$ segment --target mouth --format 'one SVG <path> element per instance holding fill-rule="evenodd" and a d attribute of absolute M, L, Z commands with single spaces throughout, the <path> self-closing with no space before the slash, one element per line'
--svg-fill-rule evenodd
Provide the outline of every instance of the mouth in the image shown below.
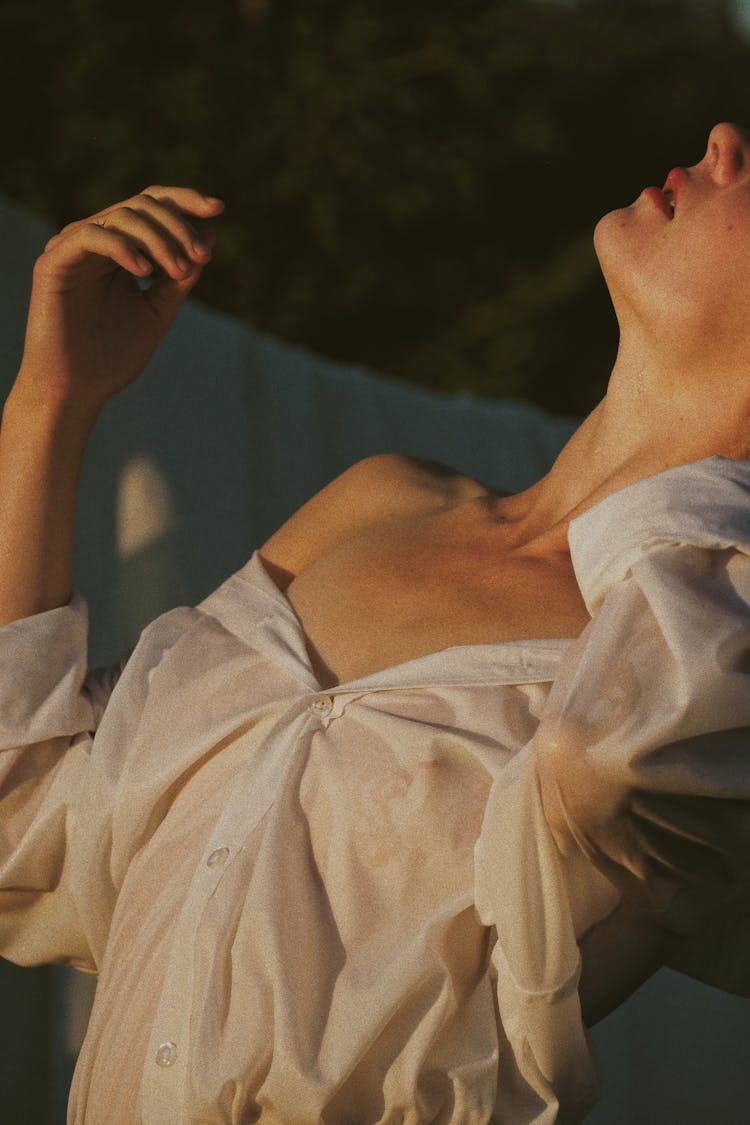
<path fill-rule="evenodd" d="M 675 195 L 671 189 L 660 189 L 654 186 L 645 188 L 642 195 L 653 202 L 667 219 L 671 221 L 674 217 Z"/>
<path fill-rule="evenodd" d="M 687 180 L 687 174 L 684 168 L 678 167 L 672 169 L 667 176 L 662 192 L 669 204 L 673 215 L 680 195 Z"/>

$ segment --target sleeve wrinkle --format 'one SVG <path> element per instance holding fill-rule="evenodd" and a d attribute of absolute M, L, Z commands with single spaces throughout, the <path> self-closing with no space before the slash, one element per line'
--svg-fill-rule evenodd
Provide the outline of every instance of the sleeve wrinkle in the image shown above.
<path fill-rule="evenodd" d="M 89 929 L 84 916 L 97 891 L 82 879 L 95 862 L 92 856 L 81 856 L 78 827 L 92 819 L 79 809 L 87 785 L 94 735 L 128 656 L 109 669 L 87 670 L 88 608 L 80 594 L 75 593 L 67 605 L 20 620 L 0 630 L 0 820 L 0 954 L 19 963 L 71 962 L 94 969 Z M 95 818 L 106 816 L 106 794 L 97 790 Z"/>
<path fill-rule="evenodd" d="M 701 979 L 726 978 L 718 964 L 713 972 L 704 953 L 692 961 L 686 946 L 705 946 L 705 927 L 724 934 L 715 947 L 732 945 L 726 932 L 740 915 L 750 914 L 750 560 L 744 552 L 673 544 L 638 560 L 624 581 L 610 589 L 576 648 L 573 667 L 562 667 L 535 737 L 544 810 L 556 841 L 581 852 L 624 893 L 642 898 L 663 926 L 684 943 L 680 963 Z M 747 985 L 737 979 L 738 992 Z"/>

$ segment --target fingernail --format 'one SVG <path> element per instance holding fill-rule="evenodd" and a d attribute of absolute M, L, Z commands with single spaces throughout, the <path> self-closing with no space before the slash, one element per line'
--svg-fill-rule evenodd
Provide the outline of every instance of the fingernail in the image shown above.
<path fill-rule="evenodd" d="M 192 241 L 192 246 L 195 252 L 203 256 L 210 255 L 211 251 L 209 246 L 203 242 L 197 239 Z"/>
<path fill-rule="evenodd" d="M 213 205 L 218 205 L 224 208 L 225 204 L 223 200 L 217 197 L 207 196 L 209 195 L 204 195 L 205 201 Z"/>
<path fill-rule="evenodd" d="M 189 267 L 189 263 L 183 256 L 179 255 L 175 255 L 174 260 L 175 264 L 180 271 L 185 272 Z"/>
<path fill-rule="evenodd" d="M 139 254 L 137 254 L 134 256 L 137 267 L 143 270 L 151 270 L 151 264 L 146 258 Z"/>

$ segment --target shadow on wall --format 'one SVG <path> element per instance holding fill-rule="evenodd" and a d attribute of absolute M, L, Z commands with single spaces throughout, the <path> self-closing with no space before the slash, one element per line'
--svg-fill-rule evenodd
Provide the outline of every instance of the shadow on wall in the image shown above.
<path fill-rule="evenodd" d="M 510 489 L 522 487 L 546 469 L 572 428 L 572 422 L 549 419 L 533 408 L 430 393 L 333 362 L 264 337 L 229 318 L 191 302 L 141 379 L 106 407 L 91 439 L 82 475 L 73 581 L 90 605 L 90 665 L 113 664 L 152 619 L 175 605 L 197 602 L 246 561 L 254 547 L 323 484 L 359 458 L 388 449 L 448 462 Z M 4 962 L 0 966 L 0 1093 L 7 1125 L 64 1121 L 67 1090 L 93 995 L 93 978 L 59 969 L 20 970 Z M 33 263 L 51 233 L 45 224 L 12 205 L 0 201 L 0 235 L 5 256 L 0 298 L 0 401 L 4 400 L 20 362 Z"/>
<path fill-rule="evenodd" d="M 152 618 L 178 604 L 197 602 L 246 561 L 252 550 L 320 486 L 362 456 L 389 450 L 443 462 L 511 491 L 525 487 L 547 470 L 575 422 L 551 417 L 523 404 L 432 393 L 356 368 L 335 363 L 260 335 L 236 321 L 192 303 L 185 309 L 144 376 L 106 408 L 91 439 L 82 478 L 74 582 L 90 604 L 90 662 L 94 667 L 115 662 Z M 603 1125 L 701 1125 L 744 1121 L 750 1096 L 750 1076 L 739 1064 L 750 1044 L 748 1004 L 663 972 L 594 1033 L 601 1052 L 606 1096 L 588 1120 Z M 6 965 L 0 975 L 0 1082 L 4 1123 L 62 1122 L 70 1074 L 85 1026 L 91 998 L 91 980 L 63 970 L 18 970 Z M 0 233 L 5 254 L 4 282 L 0 294 L 0 395 L 4 398 L 19 363 L 33 261 L 49 234 L 44 225 L 6 204 L 0 204 Z"/>

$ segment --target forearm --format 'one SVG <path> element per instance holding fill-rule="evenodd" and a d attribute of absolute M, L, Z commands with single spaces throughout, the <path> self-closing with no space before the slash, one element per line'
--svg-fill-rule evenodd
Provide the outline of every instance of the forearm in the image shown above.
<path fill-rule="evenodd" d="M 81 468 L 87 441 L 98 415 L 98 409 L 51 402 L 30 390 L 18 379 L 3 408 L 0 430 L 0 626 L 66 604 L 71 596 L 76 504 Z"/>
<path fill-rule="evenodd" d="M 68 225 L 48 242 L 35 267 L 21 370 L 3 410 L 0 426 L 0 626 L 67 604 L 70 599 L 77 491 L 86 444 L 101 407 L 140 375 L 211 256 L 214 233 L 204 223 L 222 212 L 223 203 L 189 188 L 153 186 L 126 201 Z M 150 287 L 142 290 L 136 282 L 152 273 L 156 265 L 161 273 Z"/>
<path fill-rule="evenodd" d="M 592 927 L 579 942 L 582 960 L 579 994 L 585 1023 L 590 1028 L 621 1004 L 656 971 L 664 964 L 671 947 L 672 937 L 657 924 L 653 915 L 624 898 L 612 914 Z"/>

